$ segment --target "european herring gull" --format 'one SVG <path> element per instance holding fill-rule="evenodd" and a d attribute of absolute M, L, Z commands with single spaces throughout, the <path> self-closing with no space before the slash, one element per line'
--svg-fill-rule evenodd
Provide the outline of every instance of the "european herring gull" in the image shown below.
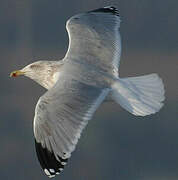
<path fill-rule="evenodd" d="M 115 7 L 109 6 L 73 16 L 67 22 L 66 26 L 69 36 L 69 48 L 63 60 L 59 61 L 38 61 L 26 66 L 22 69 L 11 73 L 12 77 L 23 75 L 28 77 L 35 81 L 48 90 L 38 101 L 35 111 L 34 124 L 33 123 L 36 150 L 38 159 L 46 175 L 50 178 L 61 172 L 75 148 L 82 131 L 92 117 L 96 110 L 104 100 L 108 97 L 116 102 L 129 112 L 137 116 L 145 116 L 158 112 L 163 105 L 164 95 L 164 88 L 163 83 L 157 74 L 152 74 L 143 76 L 126 78 L 119 78 L 119 74 L 118 70 L 121 52 L 121 39 L 119 31 L 120 25 L 120 19 L 118 11 Z"/>

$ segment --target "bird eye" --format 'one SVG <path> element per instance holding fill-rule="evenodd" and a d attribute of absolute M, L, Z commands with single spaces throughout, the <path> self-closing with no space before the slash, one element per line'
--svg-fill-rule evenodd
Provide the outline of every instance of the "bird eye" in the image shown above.
<path fill-rule="evenodd" d="M 34 69 L 41 67 L 38 65 L 33 64 L 29 66 L 31 67 L 29 68 L 33 69 L 36 68 Z"/>
<path fill-rule="evenodd" d="M 33 68 L 37 66 L 34 65 L 30 65 L 30 68 L 34 69 Z"/>

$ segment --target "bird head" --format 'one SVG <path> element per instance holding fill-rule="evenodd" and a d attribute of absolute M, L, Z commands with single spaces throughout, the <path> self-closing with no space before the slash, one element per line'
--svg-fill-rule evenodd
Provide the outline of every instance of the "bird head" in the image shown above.
<path fill-rule="evenodd" d="M 10 73 L 10 77 L 17 77 L 23 75 L 35 81 L 47 89 L 51 88 L 56 82 L 58 80 L 55 77 L 56 72 L 59 72 L 59 70 L 63 63 L 59 63 L 58 61 L 38 61 L 36 62 L 35 62 L 26 66 L 20 70 L 17 70 Z"/>
<path fill-rule="evenodd" d="M 10 73 L 10 77 L 17 77 L 23 75 L 33 79 L 34 76 L 38 76 L 41 72 L 41 71 L 45 69 L 43 68 L 48 66 L 47 65 L 45 61 L 39 61 L 35 62 L 26 66 L 23 68 L 19 70 L 16 70 Z"/>

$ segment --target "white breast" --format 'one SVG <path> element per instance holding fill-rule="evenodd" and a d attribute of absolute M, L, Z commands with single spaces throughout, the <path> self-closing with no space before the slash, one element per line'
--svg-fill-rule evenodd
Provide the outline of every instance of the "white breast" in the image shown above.
<path fill-rule="evenodd" d="M 53 75 L 53 82 L 54 84 L 53 85 L 56 83 L 59 77 L 59 72 L 55 72 Z"/>
<path fill-rule="evenodd" d="M 41 85 L 47 89 L 49 90 L 50 89 L 54 86 L 57 81 L 59 77 L 59 72 L 55 72 L 52 76 L 53 77 L 50 76 L 49 75 Z"/>

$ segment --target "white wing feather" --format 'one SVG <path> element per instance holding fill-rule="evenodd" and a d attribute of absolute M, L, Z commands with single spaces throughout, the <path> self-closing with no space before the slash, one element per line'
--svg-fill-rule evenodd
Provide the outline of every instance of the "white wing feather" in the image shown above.
<path fill-rule="evenodd" d="M 38 158 L 44 171 L 49 172 L 50 176 L 60 172 L 64 167 L 68 158 L 70 157 L 72 151 L 74 150 L 82 131 L 86 125 L 88 121 L 107 95 L 109 91 L 108 89 L 103 89 L 84 84 L 76 81 L 73 82 L 68 80 L 67 83 L 67 89 L 65 81 L 58 82 L 58 85 L 53 88 L 40 98 L 37 104 L 35 112 L 34 125 L 34 132 L 36 143 L 36 147 Z M 53 169 L 56 173 L 51 173 L 49 169 Z"/>
<path fill-rule="evenodd" d="M 120 26 L 120 18 L 117 9 L 113 9 L 113 13 L 111 13 L 111 9 L 115 7 L 106 7 L 106 8 L 102 8 L 96 11 L 96 10 L 85 13 L 79 14 L 74 16 L 68 20 L 66 26 L 69 36 L 69 46 L 68 50 L 64 59 L 73 59 L 83 62 L 84 58 L 86 64 L 91 64 L 96 67 L 102 70 L 118 77 L 118 69 L 121 53 L 121 39 L 119 30 Z M 106 11 L 107 8 L 109 11 Z"/>

